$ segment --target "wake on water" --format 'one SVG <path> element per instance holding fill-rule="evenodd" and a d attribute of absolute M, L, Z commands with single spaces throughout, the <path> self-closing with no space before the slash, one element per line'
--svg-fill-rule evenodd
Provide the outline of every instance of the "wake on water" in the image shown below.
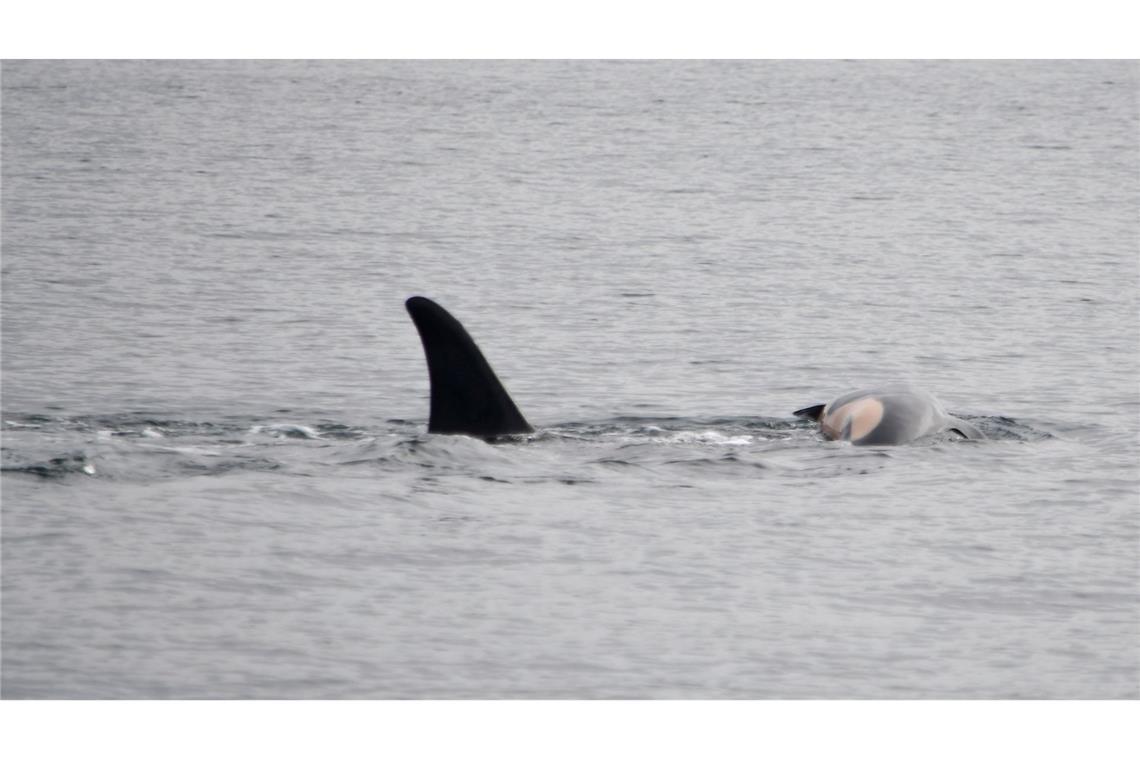
<path fill-rule="evenodd" d="M 524 446 L 561 451 L 571 446 L 600 461 L 618 465 L 636 460 L 629 453 L 646 446 L 660 464 L 680 464 L 689 453 L 723 456 L 725 450 L 742 450 L 762 460 L 764 453 L 850 445 L 823 442 L 813 421 L 765 417 L 652 417 L 622 416 L 599 420 L 562 422 L 540 427 L 535 433 L 502 437 L 491 443 L 462 436 L 427 434 L 424 421 L 392 419 L 377 427 L 323 419 L 300 422 L 293 419 L 229 418 L 215 421 L 174 419 L 141 413 L 78 416 L 10 415 L 4 420 L 3 473 L 50 479 L 81 477 L 135 481 L 218 475 L 244 470 L 279 471 L 285 474 L 328 474 L 330 468 L 353 468 L 368 464 L 384 468 L 475 465 L 489 457 L 509 459 L 511 447 Z M 959 444 L 984 445 L 993 442 L 1029 443 L 1055 437 L 1050 433 L 1007 417 L 968 417 L 986 434 L 988 441 L 966 442 L 949 432 L 927 437 L 919 445 Z"/>

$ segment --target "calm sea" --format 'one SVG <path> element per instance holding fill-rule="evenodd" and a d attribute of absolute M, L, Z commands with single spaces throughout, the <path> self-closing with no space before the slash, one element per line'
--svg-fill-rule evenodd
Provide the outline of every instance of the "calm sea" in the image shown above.
<path fill-rule="evenodd" d="M 2 70 L 2 696 L 13 698 L 1140 698 L 1140 65 L 1135 62 L 499 62 L 5 61 Z M 426 434 L 428 373 L 403 300 L 414 293 L 434 297 L 466 324 L 537 433 L 506 445 Z M 889 449 L 828 443 L 790 411 L 888 381 L 924 387 L 989 434 L 983 443 L 941 437 Z"/>

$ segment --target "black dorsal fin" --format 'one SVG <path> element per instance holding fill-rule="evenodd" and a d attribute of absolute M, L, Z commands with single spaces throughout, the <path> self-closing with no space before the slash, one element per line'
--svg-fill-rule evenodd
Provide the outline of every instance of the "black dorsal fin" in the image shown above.
<path fill-rule="evenodd" d="M 794 416 L 806 418 L 817 422 L 826 406 L 825 404 L 819 404 L 797 410 L 798 411 L 793 412 Z"/>
<path fill-rule="evenodd" d="M 442 307 L 425 297 L 415 296 L 406 300 L 406 307 L 419 333 L 428 365 L 431 394 L 428 433 L 463 434 L 484 438 L 533 432 L 533 428 L 525 420 L 475 343 L 460 323 Z"/>

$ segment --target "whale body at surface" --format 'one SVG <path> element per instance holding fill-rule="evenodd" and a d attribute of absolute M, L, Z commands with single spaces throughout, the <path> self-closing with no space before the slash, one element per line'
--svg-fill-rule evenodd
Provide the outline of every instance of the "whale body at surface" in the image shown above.
<path fill-rule="evenodd" d="M 842 395 L 826 404 L 812 406 L 793 412 L 796 416 L 817 421 L 824 437 L 830 440 L 847 441 L 857 445 L 892 445 L 905 443 L 946 430 L 952 431 L 967 439 L 981 439 L 985 436 L 971 423 L 949 415 L 934 396 L 922 390 L 906 387 L 861 390 Z"/>

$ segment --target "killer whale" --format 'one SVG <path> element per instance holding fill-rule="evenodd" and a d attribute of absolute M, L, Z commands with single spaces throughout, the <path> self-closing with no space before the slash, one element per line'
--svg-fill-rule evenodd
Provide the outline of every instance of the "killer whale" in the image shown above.
<path fill-rule="evenodd" d="M 856 445 L 895 445 L 905 443 L 946 430 L 954 432 L 966 439 L 976 440 L 986 437 L 970 423 L 947 414 L 935 397 L 922 390 L 906 387 L 889 387 L 882 389 L 859 390 L 842 395 L 825 404 L 820 404 L 796 410 L 794 416 L 816 420 L 824 437 L 830 440 L 848 441 Z"/>
<path fill-rule="evenodd" d="M 503 436 L 526 434 L 534 432 L 463 325 L 440 305 L 422 295 L 406 299 L 405 306 L 421 338 L 429 373 L 430 399 L 429 433 L 460 434 L 491 440 Z M 986 437 L 970 423 L 948 415 L 933 395 L 913 388 L 887 388 L 857 391 L 843 395 L 826 404 L 819 404 L 794 411 L 795 416 L 817 421 L 825 438 L 850 442 L 856 445 L 889 445 L 905 443 L 944 430 L 952 430 L 968 440 Z"/>

